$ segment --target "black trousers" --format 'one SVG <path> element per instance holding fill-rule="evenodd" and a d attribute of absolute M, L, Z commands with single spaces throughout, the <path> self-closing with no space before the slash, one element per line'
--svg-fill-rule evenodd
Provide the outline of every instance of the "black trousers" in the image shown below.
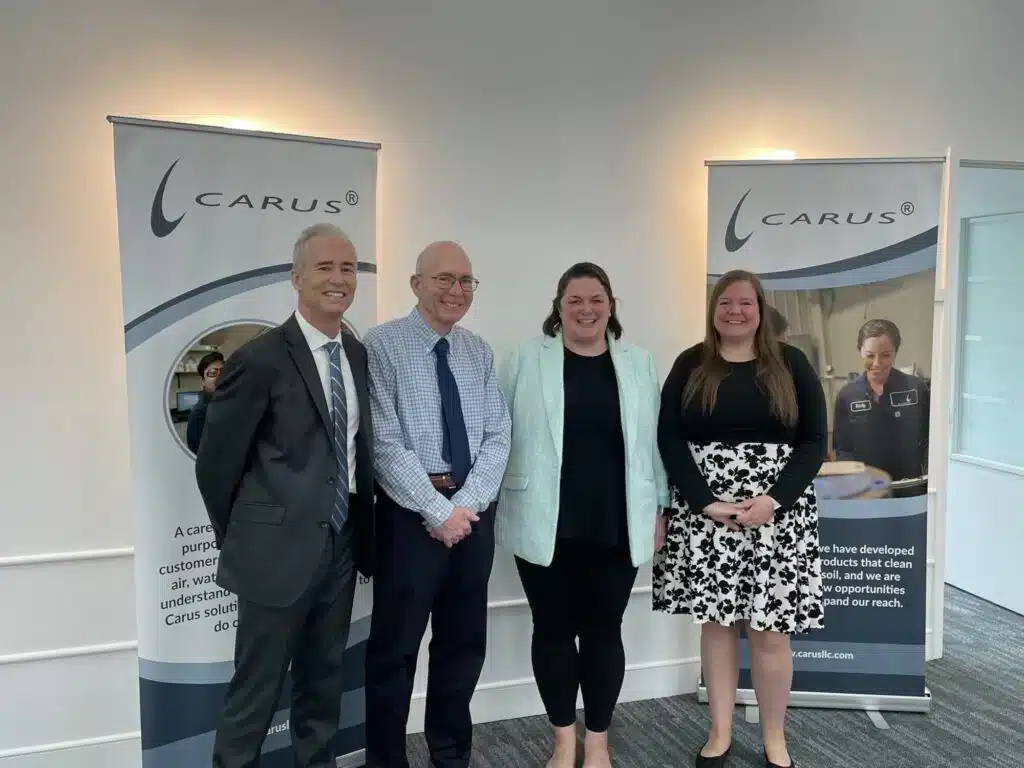
<path fill-rule="evenodd" d="M 425 737 L 434 767 L 457 768 L 469 765 L 472 736 L 470 703 L 485 660 L 487 632 L 487 588 L 494 556 L 494 507 L 483 513 L 469 535 L 450 549 L 430 536 L 419 513 L 400 507 L 380 491 L 377 500 L 377 547 L 373 585 L 373 608 L 366 657 L 366 755 L 369 768 L 407 768 L 406 729 L 419 649 L 429 620 L 431 628 L 425 719 Z"/>
<path fill-rule="evenodd" d="M 576 694 L 582 690 L 586 728 L 592 732 L 605 732 L 609 727 L 624 678 L 625 658 L 621 635 L 621 623 L 638 570 L 631 562 L 628 550 L 559 538 L 551 566 L 544 567 L 516 558 L 516 564 L 533 617 L 531 656 L 535 678 L 550 721 L 556 727 L 570 726 L 576 722 Z"/>
<path fill-rule="evenodd" d="M 338 730 L 343 686 L 343 658 L 349 631 L 356 578 L 349 527 L 338 535 L 330 528 L 317 572 L 305 593 L 291 607 L 270 607 L 239 598 L 234 658 L 235 669 L 217 725 L 212 764 L 216 768 L 246 768 L 259 766 L 262 745 L 278 705 L 287 672 L 291 664 L 292 688 L 290 726 L 295 765 L 305 768 L 333 768 L 337 762 L 330 743 Z"/>

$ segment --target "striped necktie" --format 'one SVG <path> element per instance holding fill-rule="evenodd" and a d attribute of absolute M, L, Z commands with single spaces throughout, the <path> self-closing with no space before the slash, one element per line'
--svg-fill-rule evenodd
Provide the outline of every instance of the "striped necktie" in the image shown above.
<path fill-rule="evenodd" d="M 342 372 L 340 354 L 340 346 L 338 342 L 330 341 L 325 346 L 329 354 L 329 368 L 333 426 L 332 435 L 337 463 L 337 479 L 335 483 L 335 495 L 331 519 L 331 523 L 336 532 L 340 532 L 347 518 L 349 502 L 349 466 L 347 453 L 348 445 L 347 422 L 347 404 Z"/>

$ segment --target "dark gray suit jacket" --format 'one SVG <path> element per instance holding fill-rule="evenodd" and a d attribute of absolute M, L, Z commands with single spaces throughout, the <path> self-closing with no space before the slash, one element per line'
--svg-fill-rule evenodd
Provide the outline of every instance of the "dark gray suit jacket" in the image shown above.
<path fill-rule="evenodd" d="M 228 358 L 207 411 L 206 422 L 195 465 L 196 477 L 220 551 L 216 583 L 245 599 L 274 607 L 294 604 L 311 582 L 330 530 L 337 472 L 331 430 L 330 415 L 315 361 L 295 316 L 245 345 Z M 360 411 L 360 428 L 356 438 L 356 496 L 349 510 L 357 569 L 366 576 L 372 576 L 375 526 L 372 456 L 373 435 L 368 392 L 366 350 L 357 339 L 345 332 L 342 341 L 356 386 Z"/>

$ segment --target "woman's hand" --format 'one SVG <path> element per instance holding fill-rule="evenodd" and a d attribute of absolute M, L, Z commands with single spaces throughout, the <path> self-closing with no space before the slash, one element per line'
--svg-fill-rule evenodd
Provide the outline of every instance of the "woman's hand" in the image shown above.
<path fill-rule="evenodd" d="M 656 516 L 654 538 L 654 547 L 656 552 L 661 550 L 665 543 L 667 532 L 667 525 L 668 519 L 663 510 L 659 510 Z"/>
<path fill-rule="evenodd" d="M 741 513 L 745 510 L 738 504 L 716 501 L 704 508 L 704 514 L 716 521 L 721 523 L 731 530 L 739 530 L 740 528 L 736 521 Z"/>
<path fill-rule="evenodd" d="M 759 496 L 737 504 L 742 509 L 736 521 L 743 527 L 756 527 L 771 522 L 774 518 L 775 504 L 773 499 L 768 496 Z"/>

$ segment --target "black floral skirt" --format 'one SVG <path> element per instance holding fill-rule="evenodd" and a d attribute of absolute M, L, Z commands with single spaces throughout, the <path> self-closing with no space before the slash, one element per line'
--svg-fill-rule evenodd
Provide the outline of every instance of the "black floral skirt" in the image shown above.
<path fill-rule="evenodd" d="M 653 564 L 653 608 L 664 613 L 692 615 L 696 623 L 712 622 L 727 626 L 746 621 L 755 630 L 795 634 L 824 627 L 823 595 L 818 530 L 817 504 L 813 486 L 809 486 L 792 507 L 779 509 L 773 521 L 760 526 L 733 531 L 677 498 L 678 509 L 669 520 L 665 546 L 655 556 Z M 696 461 L 713 494 L 722 501 L 735 502 L 766 494 L 778 477 L 793 449 L 785 444 L 746 443 L 735 445 L 713 443 L 690 446 Z"/>

